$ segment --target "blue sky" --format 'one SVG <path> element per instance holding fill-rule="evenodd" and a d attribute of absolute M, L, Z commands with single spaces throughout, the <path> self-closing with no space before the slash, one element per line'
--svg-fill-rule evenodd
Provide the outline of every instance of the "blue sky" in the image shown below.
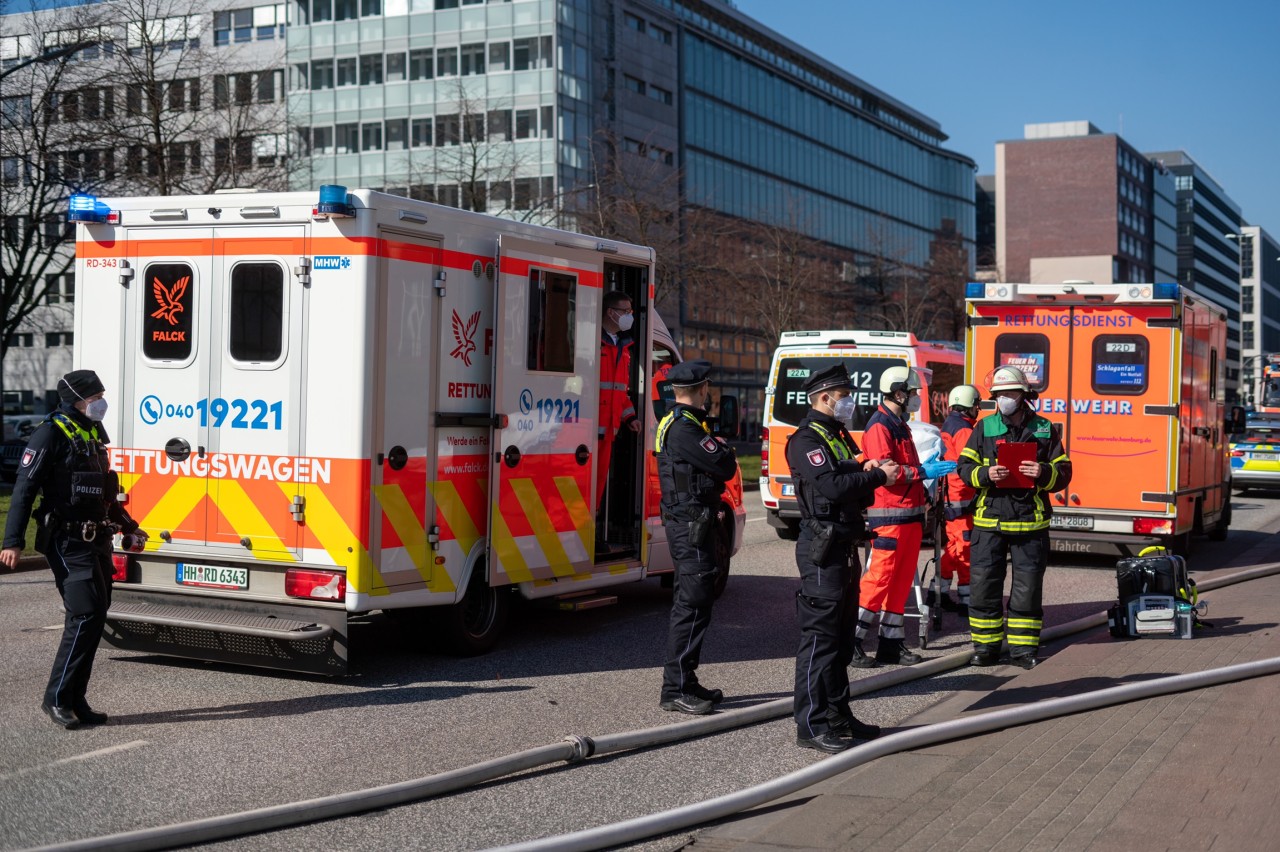
<path fill-rule="evenodd" d="M 747 15 L 937 121 L 950 138 L 945 146 L 975 159 L 981 173 L 994 173 L 994 143 L 1023 137 L 1023 124 L 1088 119 L 1104 133 L 1118 133 L 1140 151 L 1184 150 L 1223 186 L 1247 220 L 1280 239 L 1280 1 L 1240 0 L 1224 3 L 1136 0 L 878 0 L 735 0 L 734 5 Z"/>

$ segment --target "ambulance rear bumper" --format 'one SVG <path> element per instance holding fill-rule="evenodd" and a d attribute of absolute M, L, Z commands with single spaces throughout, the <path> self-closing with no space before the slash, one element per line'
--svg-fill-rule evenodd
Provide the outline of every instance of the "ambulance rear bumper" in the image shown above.
<path fill-rule="evenodd" d="M 347 615 L 345 610 L 209 598 L 190 598 L 132 590 L 118 583 L 113 590 L 113 602 L 107 616 L 104 640 L 117 649 L 186 658 L 329 675 L 343 675 L 347 669 Z"/>

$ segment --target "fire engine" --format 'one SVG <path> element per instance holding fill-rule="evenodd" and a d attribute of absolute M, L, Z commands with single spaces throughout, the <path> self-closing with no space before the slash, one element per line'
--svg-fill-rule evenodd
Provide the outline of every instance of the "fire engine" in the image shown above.
<path fill-rule="evenodd" d="M 1262 366 L 1261 398 L 1256 401 L 1256 410 L 1259 414 L 1268 415 L 1280 415 L 1280 352 L 1268 355 Z"/>
<path fill-rule="evenodd" d="M 114 554 L 117 580 L 105 638 L 117 648 L 330 674 L 347 670 L 350 618 L 379 609 L 461 653 L 479 653 L 495 643 L 513 594 L 581 608 L 611 601 L 600 589 L 672 570 L 655 494 L 646 477 L 660 401 L 643 407 L 645 430 L 622 430 L 609 472 L 596 470 L 602 294 L 622 289 L 635 306 L 632 401 L 649 400 L 654 354 L 681 357 L 653 305 L 652 250 L 374 192 L 326 185 L 319 194 L 234 191 L 201 197 L 72 198 L 76 235 L 75 363 L 95 368 L 113 399 L 106 426 L 126 508 L 151 536 L 143 551 Z M 745 516 L 739 477 L 725 495 L 717 543 L 723 576 L 740 543 Z M 596 507 L 595 478 L 608 474 L 608 491 Z"/>
<path fill-rule="evenodd" d="M 921 399 L 928 402 L 909 418 L 941 426 L 948 413 L 947 398 L 953 386 L 963 383 L 964 355 L 959 345 L 919 341 L 911 332 L 855 330 L 784 331 L 774 355 L 765 392 L 766 400 L 762 440 L 760 491 L 768 522 L 783 539 L 795 539 L 799 532 L 799 508 L 785 454 L 786 441 L 810 408 L 802 385 L 812 373 L 825 369 L 837 359 L 843 361 L 854 383 L 855 413 L 850 432 L 859 441 L 868 420 L 881 403 L 880 376 L 887 367 L 907 365 L 919 371 L 922 381 Z"/>
<path fill-rule="evenodd" d="M 986 378 L 998 366 L 1020 367 L 1038 396 L 1031 405 L 1062 429 L 1064 445 L 1074 467 L 1070 488 L 1052 495 L 1051 546 L 1057 552 L 1135 555 L 1149 545 L 1163 544 L 1185 554 L 1195 532 L 1219 541 L 1226 537 L 1231 518 L 1228 438 L 1236 421 L 1226 419 L 1223 388 L 1227 318 L 1221 308 L 1173 283 L 1098 284 L 1068 281 L 1061 284 L 969 283 L 966 289 L 967 318 L 966 371 L 969 382 L 986 390 Z"/>

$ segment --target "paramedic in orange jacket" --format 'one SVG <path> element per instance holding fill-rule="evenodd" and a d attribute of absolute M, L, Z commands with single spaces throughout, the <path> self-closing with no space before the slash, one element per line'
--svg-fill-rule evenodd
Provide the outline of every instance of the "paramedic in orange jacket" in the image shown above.
<path fill-rule="evenodd" d="M 632 299 L 623 292 L 615 290 L 605 294 L 603 301 L 598 429 L 596 507 L 600 506 L 608 478 L 613 444 L 620 430 L 624 427 L 634 433 L 639 432 L 641 425 L 628 393 L 632 341 L 627 333 L 633 325 Z"/>
<path fill-rule="evenodd" d="M 946 541 L 940 564 L 941 588 L 934 587 L 930 597 L 937 600 L 942 609 L 966 616 L 970 598 L 970 543 L 973 526 L 973 512 L 976 490 L 953 472 L 946 477 L 947 490 L 944 511 L 946 522 Z M 951 391 L 948 401 L 950 412 L 941 428 L 941 436 L 946 447 L 944 459 L 958 463 L 979 415 L 981 393 L 974 385 L 958 385 Z M 957 599 L 953 600 L 950 594 L 950 586 L 955 579 Z"/>
<path fill-rule="evenodd" d="M 904 608 L 916 572 L 928 498 L 923 481 L 955 470 L 956 463 L 939 460 L 921 465 L 906 417 L 920 408 L 920 377 L 906 365 L 886 368 L 879 383 L 883 401 L 869 421 L 861 444 L 867 460 L 892 460 L 901 467 L 897 482 L 877 488 L 872 506 L 866 510 L 867 524 L 874 536 L 869 567 L 861 579 L 858 616 L 852 665 L 866 669 L 882 663 L 912 665 L 924 658 L 904 648 Z M 880 618 L 878 647 L 874 659 L 867 656 L 861 645 L 874 626 L 877 612 Z"/>

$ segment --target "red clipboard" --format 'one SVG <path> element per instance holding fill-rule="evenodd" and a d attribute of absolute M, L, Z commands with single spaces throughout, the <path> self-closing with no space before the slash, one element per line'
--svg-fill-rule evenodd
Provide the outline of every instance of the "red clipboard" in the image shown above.
<path fill-rule="evenodd" d="M 994 485 L 1003 488 L 1033 488 L 1035 484 L 1034 480 L 1019 472 L 1019 466 L 1024 461 L 1036 461 L 1037 444 L 1033 442 L 1007 442 L 997 445 L 997 464 L 1009 469 L 1009 475 Z"/>

